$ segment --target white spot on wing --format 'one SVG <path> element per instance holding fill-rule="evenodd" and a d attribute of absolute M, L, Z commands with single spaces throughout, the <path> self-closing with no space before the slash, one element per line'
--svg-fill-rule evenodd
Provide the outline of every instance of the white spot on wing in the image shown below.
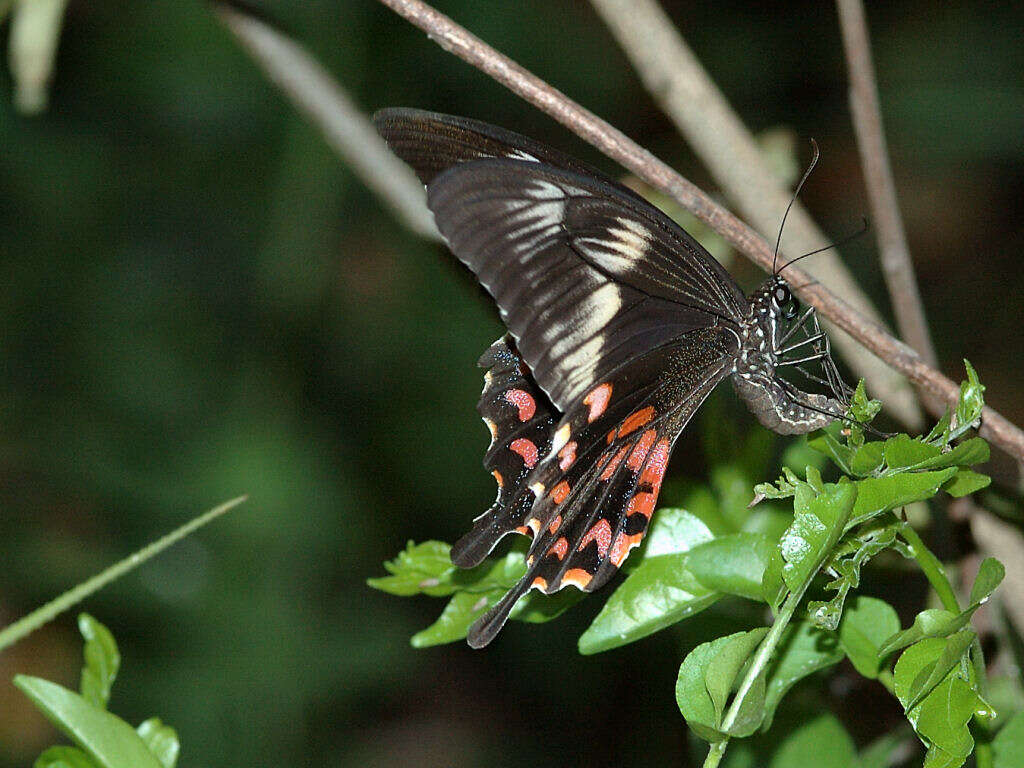
<path fill-rule="evenodd" d="M 559 428 L 554 435 L 550 453 L 550 455 L 556 455 L 566 444 L 571 434 L 571 427 L 569 423 L 566 423 Z"/>
<path fill-rule="evenodd" d="M 622 307 L 622 298 L 617 286 L 613 283 L 609 282 L 586 296 L 574 310 L 570 327 L 552 346 L 550 354 L 555 359 L 566 356 L 566 360 L 575 357 L 577 353 L 570 354 L 573 349 L 587 347 L 589 348 L 594 336 L 599 334 Z"/>

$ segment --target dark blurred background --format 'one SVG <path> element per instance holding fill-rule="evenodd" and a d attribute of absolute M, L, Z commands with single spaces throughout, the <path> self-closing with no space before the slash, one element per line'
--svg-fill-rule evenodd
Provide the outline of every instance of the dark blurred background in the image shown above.
<path fill-rule="evenodd" d="M 183 744 L 182 766 L 551 765 L 686 765 L 692 749 L 671 693 L 684 648 L 710 637 L 722 611 L 603 656 L 578 657 L 575 642 L 605 597 L 594 596 L 554 623 L 511 626 L 483 653 L 457 645 L 414 652 L 407 638 L 435 619 L 441 600 L 389 598 L 363 584 L 410 539 L 454 539 L 493 499 L 493 482 L 479 465 L 488 438 L 473 409 L 481 385 L 475 357 L 501 332 L 494 310 L 445 250 L 409 235 L 331 152 L 198 0 L 88 3 L 71 0 L 48 112 L 28 119 L 12 108 L 10 75 L 0 74 L 0 344 L 0 624 L 7 623 L 199 512 L 243 492 L 250 502 L 89 600 L 84 607 L 113 630 L 125 658 L 111 708 L 133 723 L 155 714 L 177 728 Z M 979 369 L 990 401 L 1018 424 L 1024 417 L 1020 383 L 1024 166 L 1024 12 L 997 4 L 893 1 L 869 8 L 889 142 L 921 288 L 945 372 L 959 380 L 964 355 Z M 804 197 L 808 207 L 834 238 L 854 229 L 867 209 L 846 102 L 845 71 L 834 6 L 817 2 L 770 4 L 668 2 L 666 8 L 732 103 L 755 132 L 779 126 L 818 140 L 825 156 Z M 316 55 L 368 112 L 389 105 L 415 106 L 483 118 L 558 146 L 619 173 L 573 136 L 371 0 L 278 0 L 262 6 Z M 713 191 L 713 185 L 653 103 L 587 2 L 442 0 L 437 6 Z M 81 647 L 71 612 L 0 656 L 0 766 L 24 766 L 57 737 L 9 681 L 19 671 L 77 686 Z M 856 276 L 888 315 L 872 237 L 843 248 Z M 706 465 L 699 439 L 682 439 L 671 474 L 700 479 Z M 848 691 L 820 691 L 815 706 L 840 707 Z M 738 262 L 733 270 L 746 286 L 758 280 L 756 269 Z M 875 735 L 863 720 L 858 740 Z M 750 422 L 729 404 L 729 418 Z"/>

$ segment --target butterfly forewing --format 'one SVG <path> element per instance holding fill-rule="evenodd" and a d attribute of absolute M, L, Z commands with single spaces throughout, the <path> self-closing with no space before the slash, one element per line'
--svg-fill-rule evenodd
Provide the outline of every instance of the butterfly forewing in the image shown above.
<path fill-rule="evenodd" d="M 622 364 L 689 331 L 719 323 L 735 324 L 746 301 L 736 289 L 716 277 L 722 268 L 702 250 L 687 251 L 679 228 L 650 206 L 643 207 L 604 182 L 533 162 L 489 159 L 456 166 L 435 179 L 428 188 L 428 201 L 439 227 L 453 251 L 470 268 L 494 298 L 536 380 L 562 412 L 580 396 Z M 695 263 L 687 267 L 687 253 Z"/>

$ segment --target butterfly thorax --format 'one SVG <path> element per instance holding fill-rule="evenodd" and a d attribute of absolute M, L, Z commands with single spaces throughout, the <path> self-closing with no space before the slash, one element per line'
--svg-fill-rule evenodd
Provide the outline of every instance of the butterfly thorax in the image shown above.
<path fill-rule="evenodd" d="M 843 413 L 844 408 L 838 400 L 819 394 L 804 392 L 778 375 L 777 368 L 787 364 L 783 358 L 786 350 L 787 333 L 797 315 L 798 306 L 783 278 L 774 275 L 749 296 L 749 312 L 738 330 L 739 344 L 733 370 L 733 380 L 735 389 L 762 425 L 780 434 L 803 434 L 825 426 Z M 797 354 L 807 352 L 800 348 Z"/>

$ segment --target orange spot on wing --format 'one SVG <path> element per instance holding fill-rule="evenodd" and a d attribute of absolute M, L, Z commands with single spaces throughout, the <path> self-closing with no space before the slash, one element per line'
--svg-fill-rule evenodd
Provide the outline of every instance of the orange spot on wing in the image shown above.
<path fill-rule="evenodd" d="M 571 441 L 564 446 L 558 453 L 559 459 L 559 466 L 562 471 L 567 471 L 576 459 L 576 452 L 577 444 L 575 441 Z"/>
<path fill-rule="evenodd" d="M 591 527 L 583 537 L 578 547 L 578 551 L 582 551 L 588 545 L 593 541 L 597 543 L 598 552 L 599 556 L 603 558 L 606 554 L 611 543 L 612 534 L 610 525 L 608 519 L 601 519 Z"/>
<path fill-rule="evenodd" d="M 570 491 L 570 486 L 566 481 L 562 481 L 555 486 L 551 491 L 550 495 L 556 505 L 562 503 Z"/>
<path fill-rule="evenodd" d="M 617 429 L 614 428 L 610 431 L 609 431 L 606 437 L 606 442 L 610 445 L 614 441 L 617 434 Z"/>
<path fill-rule="evenodd" d="M 492 475 L 495 479 L 499 488 L 503 488 L 503 478 L 501 474 L 498 470 L 492 470 Z"/>
<path fill-rule="evenodd" d="M 601 384 L 591 391 L 583 400 L 584 404 L 589 406 L 588 423 L 592 423 L 606 411 L 612 392 L 613 387 L 611 383 L 606 382 Z"/>
<path fill-rule="evenodd" d="M 628 536 L 624 533 L 620 532 L 611 548 L 610 559 L 615 566 L 618 568 L 627 557 L 631 549 L 639 545 L 643 538 L 643 533 Z"/>
<path fill-rule="evenodd" d="M 655 504 L 657 499 L 657 493 L 637 492 L 631 499 L 626 511 L 627 516 L 637 513 L 641 514 L 650 519 L 653 513 Z"/>
<path fill-rule="evenodd" d="M 640 477 L 640 481 L 648 483 L 653 487 L 655 495 L 657 494 L 666 471 L 670 453 L 669 441 L 665 440 L 660 440 L 651 452 L 646 465 Z"/>
<path fill-rule="evenodd" d="M 531 440 L 524 438 L 519 438 L 512 441 L 509 446 L 510 450 L 522 457 L 524 463 L 527 468 L 532 468 L 536 465 L 538 457 L 538 448 Z"/>
<path fill-rule="evenodd" d="M 521 422 L 529 421 L 534 415 L 536 411 L 536 402 L 532 395 L 524 390 L 518 389 L 513 389 L 508 391 L 504 394 L 505 400 L 514 405 L 518 408 L 518 417 Z"/>
<path fill-rule="evenodd" d="M 528 536 L 532 536 L 532 531 L 528 527 L 524 526 L 519 526 L 515 528 L 515 532 Z"/>
<path fill-rule="evenodd" d="M 576 568 L 567 570 L 562 579 L 562 584 L 571 584 L 582 590 L 585 589 L 592 579 L 591 574 L 584 570 L 579 568 Z"/>
<path fill-rule="evenodd" d="M 547 580 L 541 577 L 536 577 L 531 584 L 531 588 L 537 588 L 543 590 L 547 588 Z"/>
<path fill-rule="evenodd" d="M 618 452 L 607 464 L 599 477 L 599 480 L 605 481 L 612 477 L 618 466 L 629 450 L 629 446 L 623 446 Z"/>
<path fill-rule="evenodd" d="M 622 423 L 619 427 L 617 434 L 620 437 L 627 435 L 650 422 L 654 416 L 656 409 L 652 406 L 648 406 L 629 415 Z"/>
<path fill-rule="evenodd" d="M 551 522 L 548 527 L 549 532 L 553 534 L 557 532 L 562 522 L 562 515 L 557 515 Z"/>
<path fill-rule="evenodd" d="M 559 561 L 563 560 L 568 550 L 568 540 L 564 537 L 560 537 L 549 550 L 549 554 L 555 555 Z"/>
<path fill-rule="evenodd" d="M 639 470 L 648 454 L 657 436 L 656 431 L 652 429 L 644 432 L 636 444 L 627 461 L 627 466 L 631 469 L 635 471 Z"/>

